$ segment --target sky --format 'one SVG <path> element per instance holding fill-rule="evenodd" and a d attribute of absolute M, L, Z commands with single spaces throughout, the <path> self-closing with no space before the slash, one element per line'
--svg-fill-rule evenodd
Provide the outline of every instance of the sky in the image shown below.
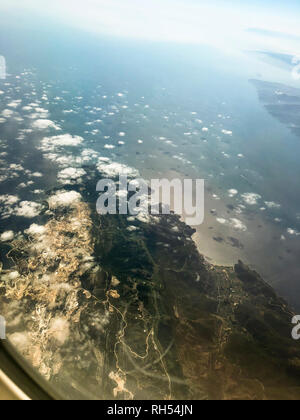
<path fill-rule="evenodd" d="M 88 31 L 108 35 L 126 37 L 144 40 L 174 42 L 212 45 L 223 49 L 244 48 L 266 48 L 277 51 L 299 54 L 300 50 L 296 51 L 300 42 L 280 38 L 247 31 L 251 27 L 279 33 L 284 33 L 300 37 L 300 0 L 290 0 L 166 0 L 53 0 L 49 1 L 33 0 L 1 0 L 0 10 L 5 9 L 10 11 L 42 15 L 57 19 L 62 22 Z"/>

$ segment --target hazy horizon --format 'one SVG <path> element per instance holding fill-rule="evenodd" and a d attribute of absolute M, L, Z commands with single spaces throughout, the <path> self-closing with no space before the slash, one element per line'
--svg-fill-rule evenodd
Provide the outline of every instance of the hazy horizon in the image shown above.
<path fill-rule="evenodd" d="M 156 0 L 146 3 L 135 0 L 88 0 L 84 2 L 80 0 L 54 0 L 46 5 L 36 0 L 25 0 L 21 2 L 14 0 L 5 0 L 0 6 L 1 11 L 35 19 L 41 17 L 54 18 L 58 22 L 90 32 L 113 36 L 160 42 L 162 41 L 195 44 L 204 44 L 218 47 L 225 51 L 232 52 L 250 48 L 267 48 L 271 50 L 296 54 L 300 53 L 300 40 L 295 38 L 300 35 L 300 30 L 296 14 L 300 7 L 296 2 L 291 0 L 284 2 L 284 6 L 278 1 L 272 2 L 272 9 L 268 0 L 258 2 L 248 1 L 242 2 L 218 0 L 214 0 L 209 3 L 199 0 L 189 0 L 185 1 L 177 0 Z M 280 38 L 277 34 L 285 34 L 296 39 L 290 39 L 288 43 Z M 248 29 L 259 29 L 255 34 Z"/>

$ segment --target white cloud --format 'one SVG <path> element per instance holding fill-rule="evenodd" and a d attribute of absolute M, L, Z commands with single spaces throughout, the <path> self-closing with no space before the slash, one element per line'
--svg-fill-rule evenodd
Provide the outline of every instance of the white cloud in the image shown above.
<path fill-rule="evenodd" d="M 86 175 L 86 171 L 81 168 L 74 168 L 70 167 L 64 169 L 58 173 L 58 179 L 61 183 L 70 184 L 74 182 L 79 180 L 82 176 Z"/>
<path fill-rule="evenodd" d="M 97 169 L 102 173 L 106 174 L 107 176 L 114 177 L 121 175 L 125 175 L 131 177 L 137 177 L 139 176 L 139 172 L 137 170 L 126 165 L 113 162 L 108 159 L 103 160 L 103 158 L 99 158 Z"/>
<path fill-rule="evenodd" d="M 236 230 L 239 230 L 244 232 L 247 231 L 247 226 L 242 222 L 238 219 L 234 218 L 231 218 L 229 221 L 230 225 Z"/>
<path fill-rule="evenodd" d="M 262 198 L 259 194 L 251 193 L 246 193 L 242 195 L 243 200 L 249 205 L 253 206 L 258 204 L 258 201 Z"/>
<path fill-rule="evenodd" d="M 35 172 L 29 175 L 33 176 L 31 177 L 39 178 L 43 177 L 43 174 L 39 172 Z"/>
<path fill-rule="evenodd" d="M 84 149 L 81 154 L 84 159 L 94 159 L 98 158 L 98 152 L 94 151 L 96 150 L 90 149 Z"/>
<path fill-rule="evenodd" d="M 223 218 L 216 218 L 217 222 L 223 225 L 225 225 L 229 227 L 239 231 L 246 232 L 247 230 L 247 226 L 242 222 L 238 219 L 234 218 L 227 219 Z"/>
<path fill-rule="evenodd" d="M 288 234 L 292 236 L 300 236 L 300 232 L 297 231 L 297 230 L 290 228 L 288 228 L 287 231 Z"/>
<path fill-rule="evenodd" d="M 58 191 L 48 199 L 48 203 L 51 209 L 55 209 L 59 207 L 68 207 L 73 205 L 81 201 L 82 199 L 81 195 L 78 192 L 74 191 Z"/>
<path fill-rule="evenodd" d="M 18 196 L 8 195 L 1 195 L 0 198 L 0 203 L 6 206 L 10 206 L 15 204 L 19 202 L 20 200 Z"/>
<path fill-rule="evenodd" d="M 54 153 L 48 153 L 43 156 L 46 158 L 54 162 L 59 166 L 63 168 L 67 167 L 78 166 L 76 165 L 81 165 L 87 160 L 83 157 L 79 156 L 74 156 L 70 154 L 69 155 L 65 155 Z"/>
<path fill-rule="evenodd" d="M 48 110 L 40 107 L 35 107 L 34 110 L 35 112 L 29 115 L 28 114 L 28 118 L 33 119 L 31 120 L 38 119 L 44 119 L 48 118 L 49 114 Z"/>
<path fill-rule="evenodd" d="M 265 202 L 265 204 L 268 208 L 273 209 L 277 209 L 281 208 L 281 205 L 277 203 L 273 202 Z"/>
<path fill-rule="evenodd" d="M 216 219 L 218 223 L 225 225 L 227 222 L 227 220 L 223 218 L 218 218 Z"/>
<path fill-rule="evenodd" d="M 232 131 L 223 129 L 222 132 L 225 136 L 226 135 L 232 136 L 233 132 Z"/>
<path fill-rule="evenodd" d="M 19 351 L 23 351 L 28 350 L 28 348 L 30 345 L 30 340 L 29 336 L 27 332 L 18 332 L 14 333 L 9 336 L 9 339 L 13 346 L 19 350 Z"/>
<path fill-rule="evenodd" d="M 56 341 L 59 345 L 63 345 L 68 339 L 70 334 L 70 325 L 69 323 L 66 319 L 59 317 L 52 319 L 50 323 L 50 327 L 48 331 L 49 335 L 51 335 Z"/>
<path fill-rule="evenodd" d="M 32 224 L 29 229 L 25 230 L 25 233 L 32 236 L 41 235 L 45 233 L 46 229 L 44 226 L 41 226 L 36 224 Z"/>
<path fill-rule="evenodd" d="M 5 118 L 11 118 L 14 114 L 14 112 L 12 110 L 6 109 L 4 110 L 3 110 L 1 115 Z"/>
<path fill-rule="evenodd" d="M 19 100 L 15 100 L 11 102 L 7 105 L 8 107 L 16 109 L 21 103 L 23 101 Z"/>
<path fill-rule="evenodd" d="M 139 229 L 137 227 L 132 225 L 133 226 L 129 226 L 127 229 L 127 231 L 132 232 L 136 231 Z"/>
<path fill-rule="evenodd" d="M 13 213 L 17 216 L 28 218 L 33 218 L 38 216 L 41 212 L 43 208 L 44 207 L 40 204 L 35 202 L 23 201 L 18 205 L 20 206 L 16 208 Z"/>
<path fill-rule="evenodd" d="M 61 128 L 56 124 L 53 121 L 45 119 L 38 119 L 32 123 L 32 127 L 35 129 L 41 130 L 45 130 L 51 128 L 55 129 L 56 130 L 61 130 Z"/>
<path fill-rule="evenodd" d="M 12 231 L 7 231 L 3 233 L 2 233 L 0 237 L 0 239 L 2 242 L 6 242 L 10 241 L 14 239 L 14 232 Z"/>
<path fill-rule="evenodd" d="M 230 189 L 229 191 L 228 189 L 229 197 L 233 197 L 237 195 L 238 194 L 238 190 L 234 189 Z"/>
<path fill-rule="evenodd" d="M 22 165 L 18 164 L 10 164 L 9 169 L 14 170 L 12 171 L 17 171 L 21 172 L 25 170 L 24 169 Z"/>
<path fill-rule="evenodd" d="M 3 277 L 2 275 L 2 280 L 7 281 L 13 280 L 11 281 L 13 281 L 19 278 L 20 276 L 19 272 L 17 271 L 13 271 L 9 273 L 4 275 Z"/>
<path fill-rule="evenodd" d="M 69 134 L 66 134 L 57 136 L 50 137 L 46 137 L 41 141 L 41 145 L 40 149 L 44 151 L 55 151 L 56 148 L 63 147 L 63 146 L 68 147 L 74 147 L 79 145 L 83 142 L 83 138 L 79 136 L 73 136 Z"/>

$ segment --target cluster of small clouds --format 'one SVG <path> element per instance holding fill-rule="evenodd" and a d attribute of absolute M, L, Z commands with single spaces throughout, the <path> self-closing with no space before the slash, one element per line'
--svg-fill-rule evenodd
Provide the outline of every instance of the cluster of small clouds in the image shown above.
<path fill-rule="evenodd" d="M 62 170 L 58 173 L 58 181 L 62 184 L 66 185 L 77 184 L 81 182 L 82 182 L 82 178 L 85 174 L 86 176 L 86 171 L 84 169 L 80 168 L 69 167 Z"/>
<path fill-rule="evenodd" d="M 256 206 L 260 206 L 262 202 L 264 205 L 258 208 L 262 211 L 266 211 L 267 209 L 271 211 L 277 211 L 281 209 L 282 205 L 273 201 L 263 201 L 262 196 L 256 193 L 249 193 L 239 194 L 239 191 L 236 189 L 229 189 L 227 192 L 229 198 L 234 198 L 241 197 L 243 204 L 240 202 L 234 209 L 235 214 L 242 214 L 246 210 L 247 206 L 253 207 Z M 216 219 L 219 224 L 223 225 L 238 231 L 245 232 L 247 231 L 247 226 L 237 218 L 229 218 L 217 217 Z M 300 237 L 300 232 L 295 228 L 290 227 L 285 230 L 287 234 L 292 237 Z M 283 223 L 283 219 L 276 217 L 272 220 L 276 223 Z M 221 199 L 218 195 L 214 194 L 212 196 L 216 201 Z M 286 237 L 284 233 L 280 236 L 282 241 L 286 241 Z M 211 214 L 217 215 L 217 210 L 211 210 Z"/>
<path fill-rule="evenodd" d="M 238 231 L 246 232 L 248 229 L 246 225 L 243 222 L 236 218 L 224 219 L 226 218 L 216 218 L 217 222 L 223 225 L 225 225 Z"/>
<path fill-rule="evenodd" d="M 2 195 L 0 198 L 1 209 L 0 210 L 1 218 L 6 219 L 12 216 L 17 216 L 27 218 L 32 218 L 36 217 L 41 213 L 43 209 L 43 205 L 39 203 L 31 201 L 21 201 L 18 196 L 12 195 Z"/>
<path fill-rule="evenodd" d="M 0 172 L 0 182 L 4 182 L 10 180 L 22 178 L 23 181 L 19 184 L 18 188 L 26 188 L 34 185 L 34 181 L 38 178 L 42 178 L 43 174 L 37 171 L 33 172 L 29 169 L 25 169 L 23 165 L 19 163 L 10 163 L 4 160 L 5 159 L 0 159 L 0 165 L 1 163 Z M 7 152 L 3 152 L 0 157 L 7 157 Z M 25 177 L 29 178 L 26 180 L 23 178 Z"/>
<path fill-rule="evenodd" d="M 241 215 L 247 208 L 247 206 L 252 207 L 259 206 L 261 201 L 263 200 L 262 196 L 256 193 L 246 193 L 240 194 L 237 189 L 232 188 L 227 191 L 228 197 L 237 199 L 238 203 L 234 208 L 234 212 Z M 248 230 L 246 224 L 240 220 L 236 218 L 231 218 L 217 217 L 216 219 L 219 224 L 223 225 L 238 231 L 245 232 Z M 281 207 L 281 205 L 275 202 L 271 201 L 264 201 L 264 207 L 260 207 L 260 210 L 279 210 Z M 297 236 L 298 234 L 297 230 L 293 229 L 288 229 L 288 234 Z M 277 223 L 281 223 L 283 221 L 278 216 L 273 221 Z M 216 200 L 220 200 L 219 196 L 215 194 L 211 196 Z M 217 210 L 211 210 L 211 214 L 217 215 Z"/>
<path fill-rule="evenodd" d="M 14 99 L 7 102 L 5 110 L 4 108 L 0 114 L 1 118 L 0 123 L 4 123 L 13 118 L 18 122 L 23 122 L 25 119 L 32 120 L 31 125 L 32 129 L 43 130 L 52 129 L 56 130 L 60 130 L 60 127 L 52 121 L 48 119 L 49 115 L 49 111 L 41 106 L 40 107 L 41 102 L 39 101 L 29 103 L 21 107 L 23 100 L 19 99 Z M 7 99 L 11 98 L 8 95 L 6 98 Z M 36 94 L 32 91 L 32 95 Z M 12 87 L 9 89 L 12 91 Z M 2 96 L 4 93 L 2 90 Z M 22 117 L 20 114 L 22 111 Z M 24 95 L 25 97 L 29 95 Z M 42 97 L 45 99 L 45 96 Z"/>
<path fill-rule="evenodd" d="M 44 156 L 57 164 L 62 168 L 57 174 L 58 182 L 65 185 L 78 184 L 82 182 L 82 177 L 86 175 L 86 171 L 81 166 L 86 163 L 95 161 L 98 171 L 111 177 L 119 176 L 119 174 L 134 177 L 139 175 L 138 171 L 126 165 L 114 162 L 111 159 L 102 157 L 94 149 L 82 148 L 84 140 L 81 136 L 72 136 L 68 134 L 58 136 L 46 137 L 42 139 L 39 149 L 45 153 Z M 65 148 L 76 148 L 76 155 L 66 153 Z M 110 145 L 105 145 L 105 149 L 112 149 L 116 146 Z"/>
<path fill-rule="evenodd" d="M 43 207 L 40 203 L 28 201 L 23 201 L 19 203 L 18 207 L 16 207 L 13 213 L 14 215 L 27 218 L 33 218 L 38 216 L 41 212 L 43 208 Z"/>
<path fill-rule="evenodd" d="M 256 193 L 244 193 L 240 195 L 240 196 L 242 200 L 246 205 L 251 206 L 258 206 L 263 199 L 261 195 Z M 259 208 L 262 210 L 266 210 L 266 208 L 270 209 L 277 210 L 281 208 L 281 204 L 271 201 L 264 201 L 264 207 Z M 229 189 L 228 191 L 228 195 L 230 198 L 239 197 L 239 191 L 236 189 Z"/>
<path fill-rule="evenodd" d="M 193 163 L 185 157 L 184 156 L 181 152 L 179 155 L 173 155 L 173 159 L 175 159 L 181 162 L 186 165 L 190 165 Z"/>
<path fill-rule="evenodd" d="M 84 148 L 85 144 L 83 137 L 66 134 L 44 137 L 41 141 L 39 149 L 44 153 L 44 157 L 56 164 L 59 168 L 57 176 L 58 183 L 62 185 L 74 185 L 81 182 L 86 173 L 82 166 L 87 163 L 94 163 L 100 172 L 112 178 L 122 174 L 133 178 L 139 176 L 139 172 L 135 169 L 106 157 L 101 157 L 100 153 L 88 147 Z M 72 109 L 66 107 L 61 113 L 68 118 L 84 110 L 90 115 L 96 115 L 85 124 L 93 130 L 85 132 L 106 140 L 102 146 L 107 152 L 112 151 L 111 156 L 115 156 L 113 152 L 116 147 L 125 145 L 124 137 L 130 138 L 125 129 L 121 131 L 117 130 L 114 134 L 110 132 L 103 134 L 103 122 L 107 117 L 109 122 L 115 117 L 127 114 L 129 107 L 127 97 L 128 91 L 121 91 L 111 96 L 113 103 L 108 101 L 110 96 L 101 94 L 103 101 L 99 106 L 81 105 L 82 97 L 77 97 L 77 106 L 74 99 Z M 0 117 L 5 118 L 17 117 L 17 114 L 21 109 L 30 122 L 30 128 L 21 130 L 19 138 L 23 138 L 33 130 L 41 131 L 50 130 L 61 130 L 61 122 L 57 123 L 49 119 L 49 112 L 46 108 L 46 103 L 49 103 L 49 96 L 45 85 L 41 100 L 23 101 L 19 99 L 7 100 L 5 107 Z M 177 120 L 177 113 L 167 112 L 161 116 L 166 121 L 176 118 L 176 127 L 182 127 L 183 136 L 188 140 L 201 137 L 201 143 L 209 143 L 209 137 L 217 139 L 223 146 L 229 143 L 230 139 L 225 140 L 224 136 L 233 136 L 233 130 L 227 128 L 228 124 L 223 121 L 228 120 L 232 117 L 221 114 L 218 115 L 220 122 L 204 122 L 199 117 L 199 113 L 193 110 L 190 114 L 193 118 L 185 119 L 181 122 Z M 238 204 L 235 208 L 235 214 L 241 214 L 248 207 L 260 206 L 260 210 L 279 210 L 281 205 L 272 201 L 264 201 L 260 194 L 247 192 L 241 195 L 237 189 L 233 188 L 228 191 L 228 197 L 238 199 Z M 237 219 L 223 219 L 219 218 L 219 222 L 241 231 L 247 230 L 246 226 Z M 0 174 L 0 180 L 20 176 L 25 170 L 20 166 L 12 166 L 7 174 Z M 137 114 L 143 121 L 148 118 L 146 111 L 153 108 L 146 104 L 143 96 L 142 103 L 137 103 L 133 106 L 140 109 Z M 178 153 L 172 158 L 184 165 L 192 165 L 191 161 L 186 157 L 185 153 Z M 170 147 L 179 147 L 174 141 L 162 136 L 156 139 Z M 19 184 L 18 188 L 27 188 L 34 182 L 30 179 Z M 24 204 L 17 214 L 30 213 Z M 232 156 L 227 149 L 221 153 L 227 160 Z M 55 97 L 52 102 L 67 102 L 63 97 Z M 291 235 L 297 235 L 298 231 L 291 228 L 287 233 Z M 240 159 L 245 158 L 244 154 L 233 154 Z M 142 145 L 144 140 L 138 139 L 137 144 Z M 216 194 L 212 197 L 216 200 L 221 200 Z M 274 221 L 281 223 L 281 219 L 277 217 Z M 127 124 L 124 117 L 121 124 Z M 34 88 L 31 95 L 36 95 Z M 156 154 L 148 157 L 157 158 Z M 205 159 L 205 151 L 201 158 Z M 34 174 L 26 174 L 32 178 Z M 202 133 L 209 134 L 204 137 Z M 116 141 L 112 141 L 115 135 Z"/>

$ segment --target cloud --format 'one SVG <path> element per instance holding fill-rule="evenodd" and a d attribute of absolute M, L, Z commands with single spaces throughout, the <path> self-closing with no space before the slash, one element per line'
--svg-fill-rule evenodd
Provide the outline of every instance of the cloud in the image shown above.
<path fill-rule="evenodd" d="M 8 242 L 14 239 L 14 232 L 12 231 L 5 231 L 7 232 L 2 233 L 0 237 L 0 240 L 3 242 Z"/>
<path fill-rule="evenodd" d="M 58 173 L 58 180 L 62 183 L 67 184 L 71 184 L 75 182 L 79 182 L 80 178 L 86 174 L 85 170 L 84 170 L 80 168 L 74 168 L 70 167 L 64 169 Z"/>
<path fill-rule="evenodd" d="M 259 200 L 262 198 L 259 194 L 251 193 L 246 193 L 242 195 L 242 197 L 245 203 L 252 206 L 257 205 Z"/>
<path fill-rule="evenodd" d="M 14 114 L 14 112 L 12 110 L 6 109 L 4 110 L 3 110 L 1 115 L 5 118 L 11 118 Z"/>
<path fill-rule="evenodd" d="M 45 151 L 55 151 L 56 148 L 62 147 L 64 146 L 69 147 L 73 147 L 78 146 L 83 142 L 83 138 L 79 136 L 73 136 L 69 134 L 65 134 L 63 135 L 56 136 L 50 137 L 45 137 L 41 142 L 40 150 Z"/>
<path fill-rule="evenodd" d="M 0 203 L 2 204 L 1 213 L 2 218 L 7 218 L 13 215 L 22 217 L 31 218 L 35 217 L 39 215 L 43 208 L 41 204 L 34 202 L 24 201 L 20 202 L 20 199 L 16 196 L 8 195 L 0 196 Z"/>
<path fill-rule="evenodd" d="M 225 225 L 236 230 L 240 231 L 245 232 L 248 230 L 246 225 L 241 221 L 239 219 L 233 218 L 228 219 L 222 218 L 216 218 L 217 222 L 223 225 Z"/>
<path fill-rule="evenodd" d="M 130 177 L 137 177 L 139 176 L 139 172 L 137 170 L 126 165 L 113 162 L 108 159 L 104 158 L 99 158 L 98 164 L 97 167 L 98 171 L 111 177 L 116 177 L 120 175 L 124 175 Z"/>
<path fill-rule="evenodd" d="M 78 192 L 74 191 L 58 191 L 48 199 L 48 203 L 51 209 L 55 209 L 59 207 L 68 207 L 78 203 L 82 200 L 82 197 Z"/>
<path fill-rule="evenodd" d="M 237 195 L 238 194 L 238 190 L 234 189 L 229 189 L 231 190 L 228 190 L 229 197 L 233 197 Z"/>
<path fill-rule="evenodd" d="M 44 226 L 41 226 L 36 224 L 32 224 L 29 229 L 25 230 L 25 234 L 33 236 L 37 236 L 41 235 L 45 233 L 46 229 Z"/>
<path fill-rule="evenodd" d="M 51 128 L 55 129 L 56 130 L 61 130 L 61 128 L 52 121 L 51 120 L 43 119 L 38 119 L 32 123 L 32 127 L 35 129 L 41 130 L 45 130 Z"/>
<path fill-rule="evenodd" d="M 13 108 L 15 109 L 20 106 L 20 105 L 22 101 L 20 100 L 15 100 L 11 102 L 7 105 L 9 108 Z"/>
<path fill-rule="evenodd" d="M 244 232 L 247 231 L 247 226 L 242 222 L 238 219 L 234 218 L 232 218 L 229 220 L 230 226 L 232 226 L 235 230 L 239 230 Z"/>
<path fill-rule="evenodd" d="M 11 334 L 9 337 L 10 341 L 14 347 L 18 348 L 19 351 L 22 351 L 27 349 L 30 344 L 29 336 L 27 332 L 18 332 Z"/>
<path fill-rule="evenodd" d="M 290 228 L 288 228 L 287 231 L 288 234 L 292 236 L 300 236 L 300 232 L 297 231 L 297 230 Z"/>
<path fill-rule="evenodd" d="M 227 224 L 227 220 L 223 218 L 217 218 L 217 220 L 216 218 L 217 222 L 224 225 Z"/>
<path fill-rule="evenodd" d="M 69 322 L 65 319 L 61 317 L 57 317 L 52 319 L 51 318 L 50 327 L 48 331 L 49 335 L 55 339 L 58 344 L 59 345 L 63 345 L 68 339 L 70 335 L 70 326 Z"/>
<path fill-rule="evenodd" d="M 44 207 L 40 204 L 35 202 L 23 201 L 22 201 L 19 206 L 14 210 L 14 214 L 17 216 L 28 218 L 33 218 L 38 216 L 41 212 L 43 208 Z"/>
<path fill-rule="evenodd" d="M 265 202 L 265 204 L 268 208 L 273 209 L 277 209 L 281 208 L 281 205 L 277 203 L 273 202 Z"/>
<path fill-rule="evenodd" d="M 223 129 L 222 132 L 225 136 L 226 135 L 232 136 L 233 132 L 232 131 Z"/>
<path fill-rule="evenodd" d="M 10 195 L 1 195 L 0 198 L 0 203 L 6 206 L 10 206 L 15 204 L 19 202 L 20 200 L 18 196 Z"/>
<path fill-rule="evenodd" d="M 49 115 L 49 111 L 46 109 L 39 107 L 35 107 L 34 110 L 35 111 L 34 113 L 29 115 L 28 118 L 33 119 L 46 119 Z"/>

